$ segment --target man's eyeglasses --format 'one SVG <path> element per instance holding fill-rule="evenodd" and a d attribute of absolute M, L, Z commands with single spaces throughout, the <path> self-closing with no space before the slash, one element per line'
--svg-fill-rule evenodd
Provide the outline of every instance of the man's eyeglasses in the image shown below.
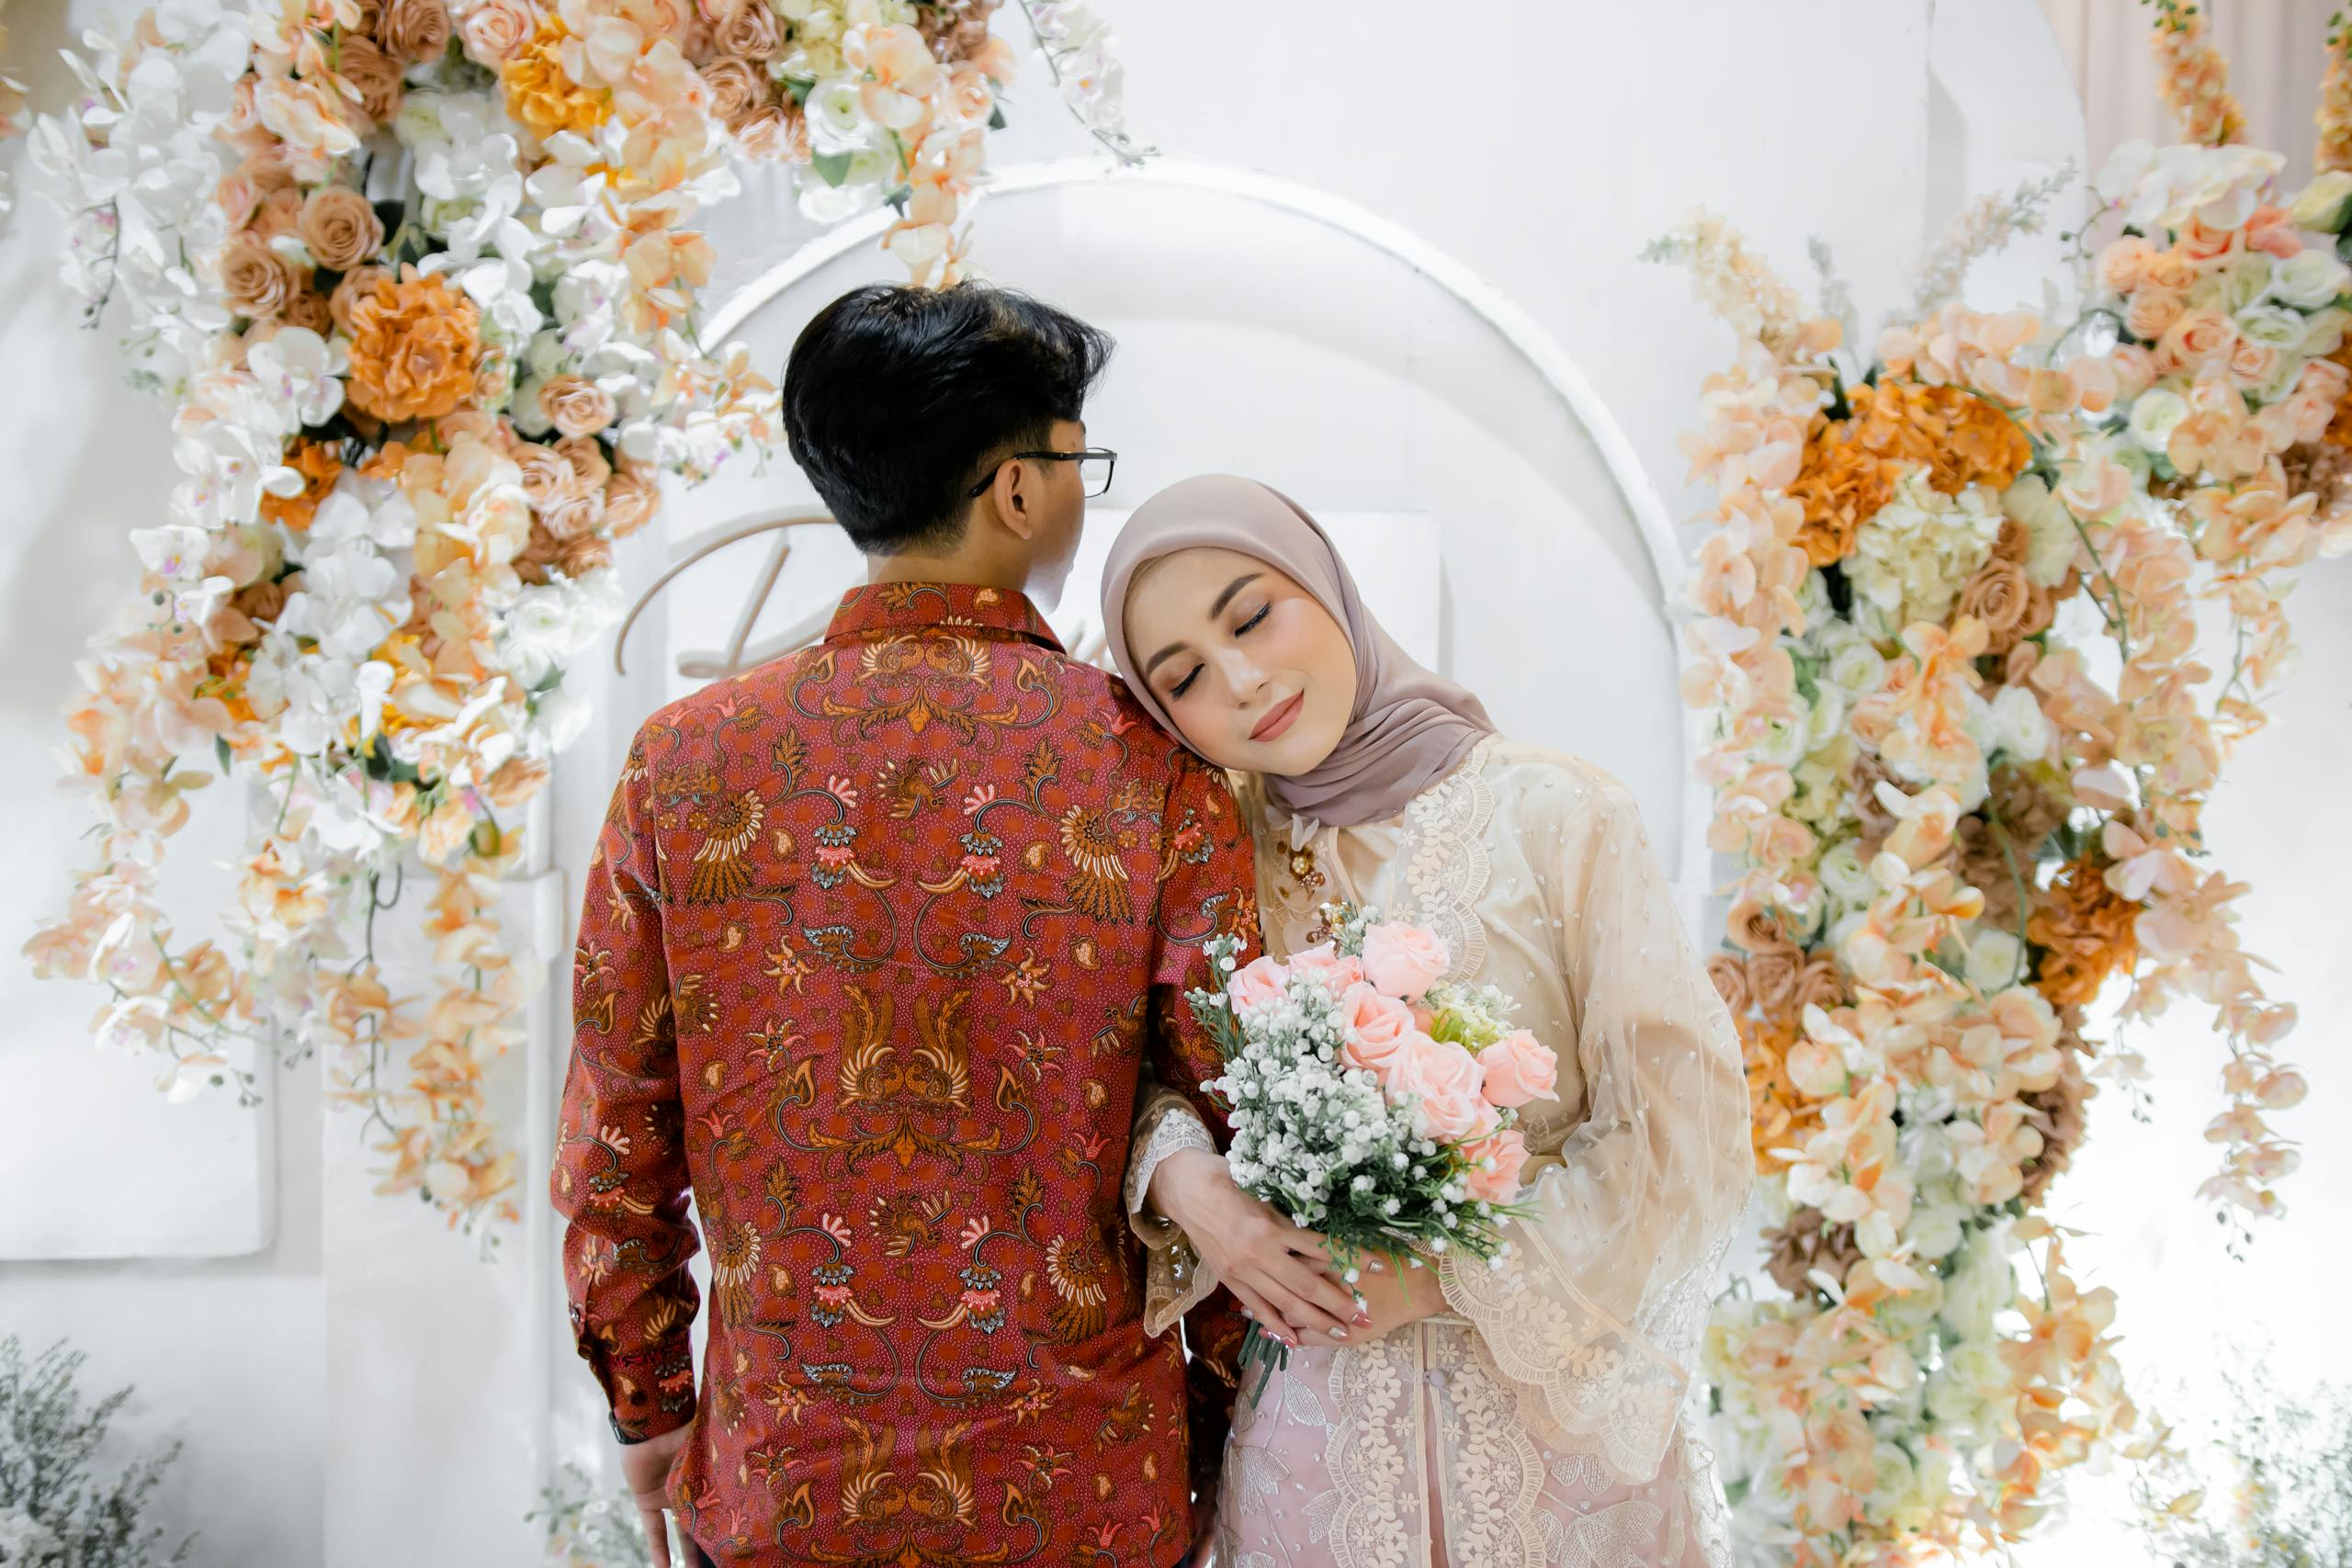
<path fill-rule="evenodd" d="M 993 484 L 997 469 L 1006 461 L 1022 460 L 1073 462 L 1077 463 L 1084 494 L 1090 498 L 1100 497 L 1106 492 L 1112 481 L 1117 457 L 1115 451 L 1105 448 L 1089 448 L 1072 452 L 1044 450 L 1021 451 L 1011 454 L 991 468 L 988 475 L 967 491 L 967 499 L 978 499 Z"/>

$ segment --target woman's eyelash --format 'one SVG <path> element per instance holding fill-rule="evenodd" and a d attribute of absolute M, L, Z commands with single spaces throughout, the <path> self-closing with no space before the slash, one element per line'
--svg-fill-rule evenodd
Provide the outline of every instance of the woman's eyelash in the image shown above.
<path fill-rule="evenodd" d="M 1245 634 L 1266 617 L 1272 608 L 1270 601 L 1266 605 L 1262 606 L 1237 629 L 1236 635 Z"/>
<path fill-rule="evenodd" d="M 1202 667 L 1196 665 L 1181 682 L 1171 688 L 1170 694 L 1171 699 L 1181 699 L 1195 682 Z"/>

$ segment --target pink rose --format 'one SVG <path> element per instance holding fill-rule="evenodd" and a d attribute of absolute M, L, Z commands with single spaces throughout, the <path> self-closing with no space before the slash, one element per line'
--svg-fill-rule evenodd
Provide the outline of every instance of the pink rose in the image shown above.
<path fill-rule="evenodd" d="M 1472 1167 L 1464 1180 L 1470 1199 L 1495 1203 L 1509 1203 L 1518 1196 L 1521 1173 L 1529 1154 L 1522 1135 L 1515 1130 L 1503 1130 L 1466 1147 L 1463 1152 Z M 1485 1168 L 1486 1161 L 1492 1159 L 1493 1168 Z"/>
<path fill-rule="evenodd" d="M 1349 1067 L 1371 1069 L 1385 1083 L 1394 1071 L 1399 1053 L 1413 1040 L 1425 1038 L 1414 1026 L 1410 1010 L 1403 1002 L 1383 995 L 1369 984 L 1360 982 L 1349 987 L 1340 998 L 1339 1016 L 1343 1043 L 1340 1060 Z"/>
<path fill-rule="evenodd" d="M 1482 1094 L 1483 1072 L 1476 1058 L 1462 1046 L 1417 1035 L 1406 1042 L 1388 1084 L 1392 1099 L 1410 1098 L 1418 1102 L 1416 1125 L 1423 1136 L 1449 1143 L 1469 1138 L 1491 1126 L 1494 1111 Z"/>
<path fill-rule="evenodd" d="M 1285 996 L 1288 972 L 1284 966 L 1269 956 L 1261 955 L 1232 975 L 1227 984 L 1227 992 L 1231 1004 L 1238 1012 L 1282 999 Z"/>
<path fill-rule="evenodd" d="M 1317 976 L 1336 998 L 1364 979 L 1363 963 L 1355 958 L 1339 956 L 1333 944 L 1327 942 L 1289 956 L 1287 963 L 1292 971 Z"/>
<path fill-rule="evenodd" d="M 1362 966 L 1368 981 L 1386 994 L 1408 1001 L 1417 1000 L 1445 974 L 1452 961 L 1445 942 L 1432 932 L 1400 922 L 1385 922 L 1370 928 L 1365 936 Z"/>
<path fill-rule="evenodd" d="M 1484 1071 L 1484 1089 L 1488 1100 L 1498 1107 L 1512 1108 L 1527 1104 L 1531 1100 L 1555 1098 L 1557 1061 L 1555 1052 L 1539 1043 L 1527 1030 L 1514 1030 L 1479 1052 L 1477 1059 Z"/>

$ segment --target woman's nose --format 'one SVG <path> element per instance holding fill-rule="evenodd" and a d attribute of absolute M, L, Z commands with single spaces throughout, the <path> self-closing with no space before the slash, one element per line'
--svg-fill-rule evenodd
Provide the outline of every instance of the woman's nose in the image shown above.
<path fill-rule="evenodd" d="M 1266 674 L 1245 651 L 1233 648 L 1219 650 L 1216 656 L 1222 676 L 1238 701 L 1246 703 L 1256 694 L 1267 680 Z"/>

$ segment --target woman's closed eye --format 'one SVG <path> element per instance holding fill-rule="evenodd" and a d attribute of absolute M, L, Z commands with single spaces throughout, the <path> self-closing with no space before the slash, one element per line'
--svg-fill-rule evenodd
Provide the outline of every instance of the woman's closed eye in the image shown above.
<path fill-rule="evenodd" d="M 1272 608 L 1272 602 L 1261 606 L 1237 628 L 1234 635 L 1238 637 L 1246 634 L 1265 619 Z"/>
<path fill-rule="evenodd" d="M 1195 682 L 1204 666 L 1196 663 L 1183 679 L 1170 689 L 1170 701 L 1182 699 Z"/>

